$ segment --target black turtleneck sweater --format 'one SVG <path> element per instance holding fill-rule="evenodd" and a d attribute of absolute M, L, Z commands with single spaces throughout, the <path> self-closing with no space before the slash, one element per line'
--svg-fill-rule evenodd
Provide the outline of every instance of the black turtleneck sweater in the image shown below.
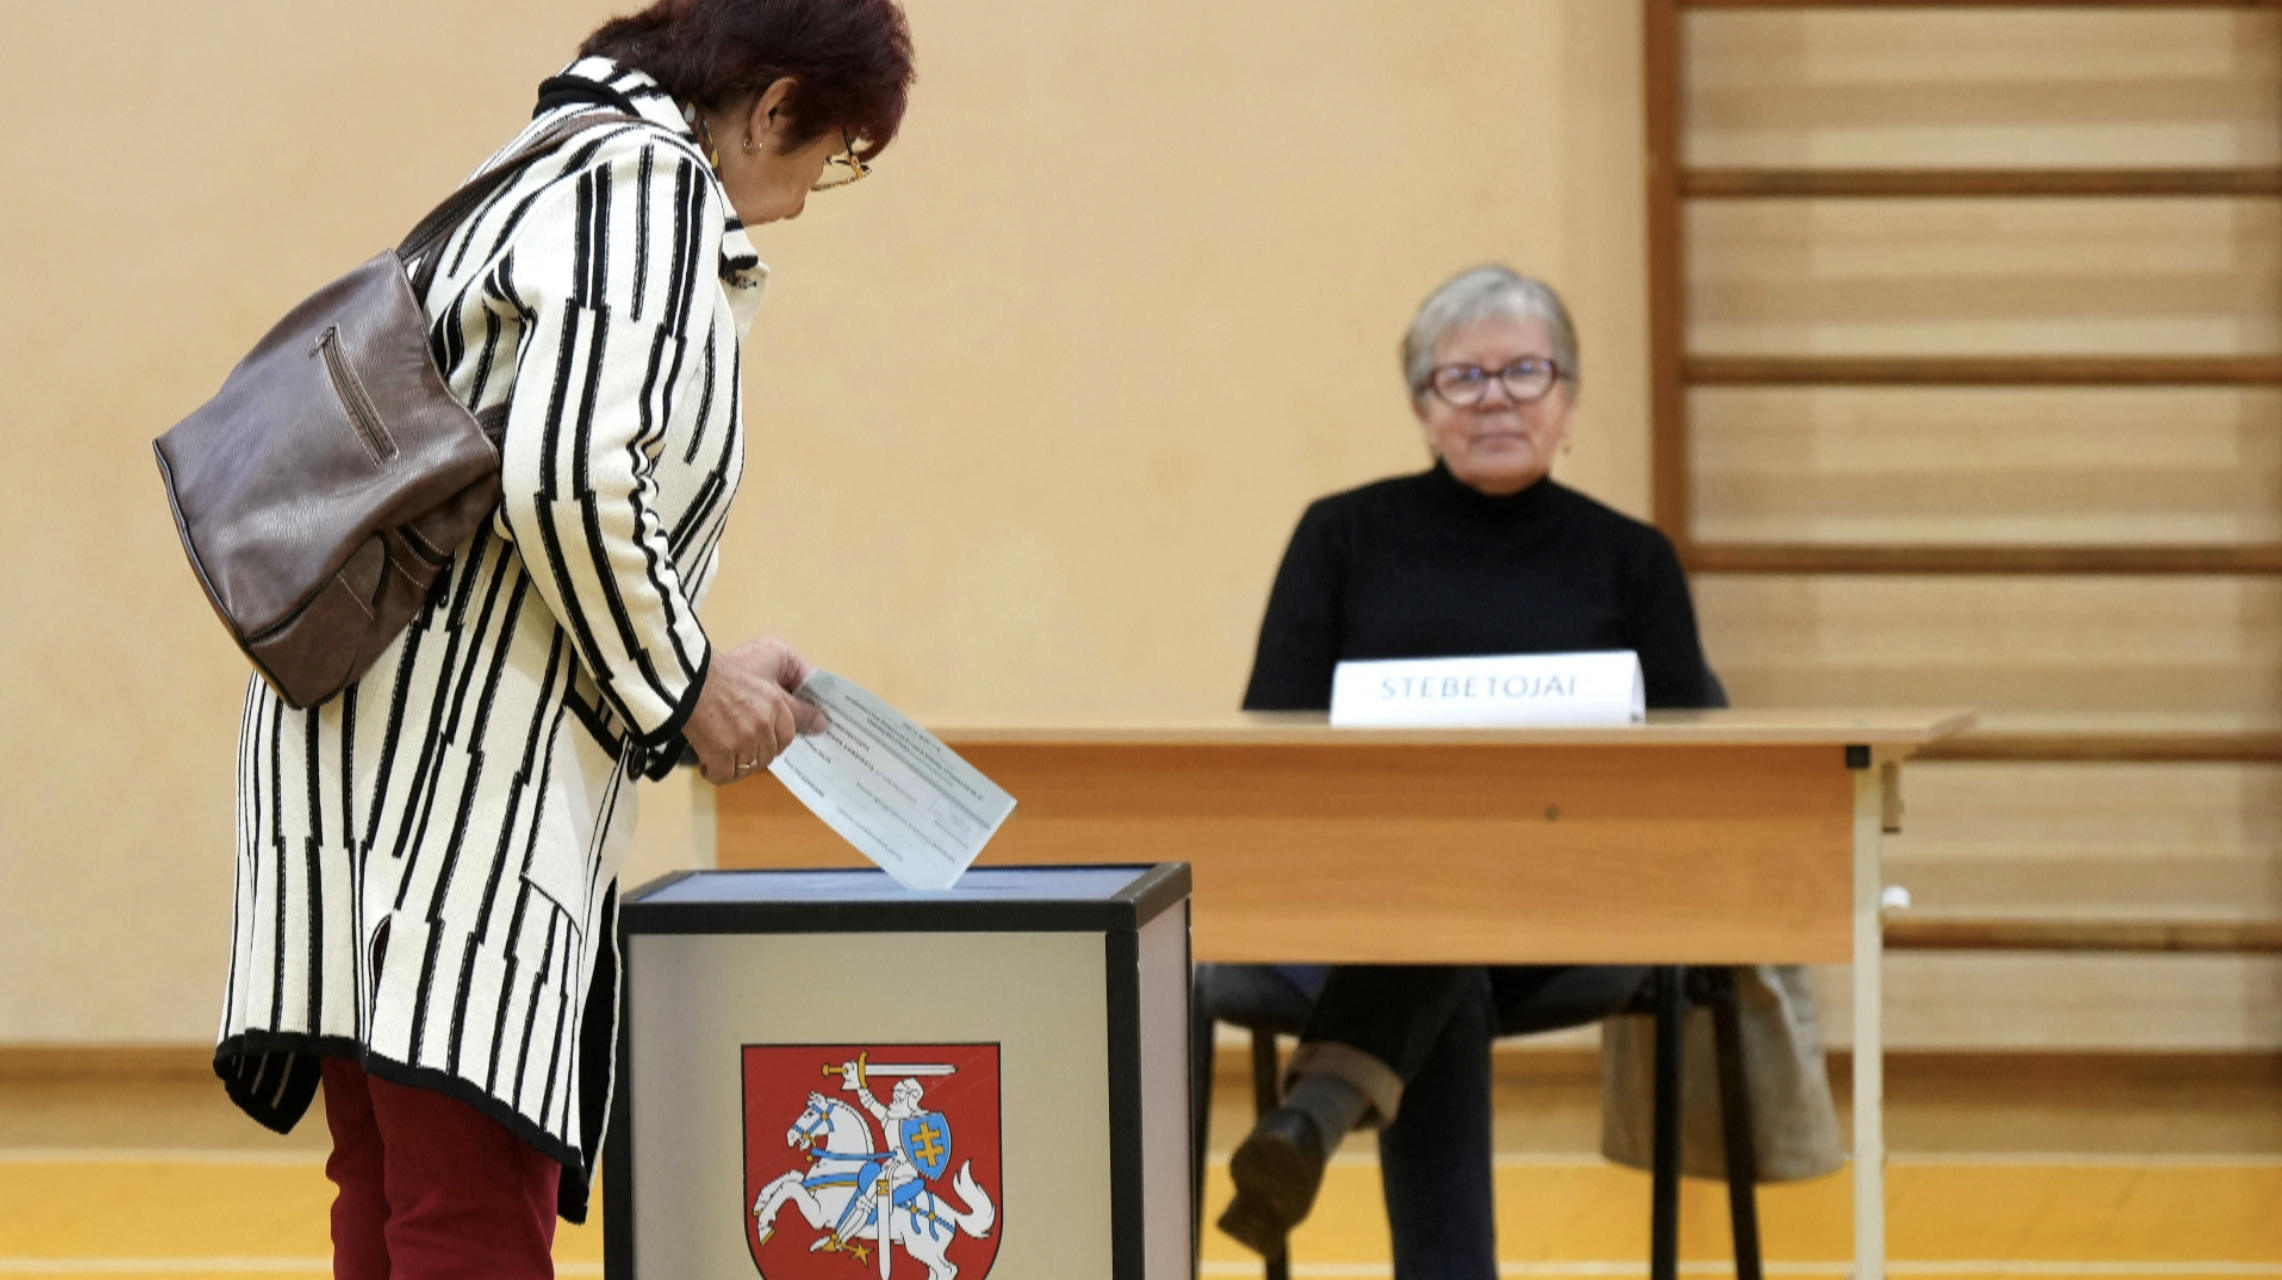
<path fill-rule="evenodd" d="M 1547 479 L 1507 498 L 1490 497 L 1464 486 L 1439 465 L 1422 474 L 1386 480 L 1316 501 L 1304 514 L 1289 546 L 1269 600 L 1244 706 L 1248 710 L 1326 710 L 1335 666 L 1340 661 L 1632 649 L 1640 655 L 1650 708 L 1695 708 L 1713 701 L 1687 584 L 1676 554 L 1662 533 Z"/>

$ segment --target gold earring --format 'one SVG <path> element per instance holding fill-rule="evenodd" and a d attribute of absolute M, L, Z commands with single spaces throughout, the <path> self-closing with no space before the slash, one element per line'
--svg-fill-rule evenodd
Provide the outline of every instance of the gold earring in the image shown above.
<path fill-rule="evenodd" d="M 743 139 L 743 149 L 749 153 L 755 152 L 760 149 L 752 134 L 748 131 Z"/>

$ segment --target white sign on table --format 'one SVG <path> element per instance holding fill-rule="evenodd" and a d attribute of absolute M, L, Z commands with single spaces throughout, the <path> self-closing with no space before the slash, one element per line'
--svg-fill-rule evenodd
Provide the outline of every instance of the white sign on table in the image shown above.
<path fill-rule="evenodd" d="M 1624 725 L 1645 720 L 1645 683 L 1637 655 L 1632 650 L 1551 654 L 1340 662 L 1335 671 L 1330 720 L 1334 727 L 1436 728 Z"/>
<path fill-rule="evenodd" d="M 789 791 L 836 832 L 907 888 L 932 891 L 951 888 L 1016 807 L 1011 797 L 926 730 L 859 686 L 826 672 L 816 671 L 802 684 L 797 696 L 825 710 L 829 724 L 822 733 L 800 735 L 768 768 Z"/>

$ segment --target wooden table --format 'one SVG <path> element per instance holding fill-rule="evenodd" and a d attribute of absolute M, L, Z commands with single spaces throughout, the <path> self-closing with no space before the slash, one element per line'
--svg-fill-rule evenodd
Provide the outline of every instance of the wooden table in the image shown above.
<path fill-rule="evenodd" d="M 1020 803 L 983 858 L 993 864 L 1190 862 L 1194 872 L 1194 954 L 1204 961 L 1480 963 L 1853 963 L 1857 1278 L 1881 1280 L 1884 1264 L 1880 834 L 1898 827 L 1898 762 L 1922 746 L 1970 727 L 1970 711 L 1654 712 L 1646 725 L 1583 729 L 1416 731 L 1331 729 L 1320 715 L 1231 715 L 1182 720 L 930 727 Z M 698 860 L 724 867 L 857 866 L 861 858 L 773 782 L 699 791 Z"/>

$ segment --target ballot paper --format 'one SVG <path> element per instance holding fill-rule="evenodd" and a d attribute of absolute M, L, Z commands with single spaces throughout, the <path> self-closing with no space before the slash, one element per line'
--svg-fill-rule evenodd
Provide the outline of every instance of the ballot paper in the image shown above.
<path fill-rule="evenodd" d="M 1432 659 L 1340 662 L 1335 669 L 1330 719 L 1335 727 L 1421 728 L 1616 725 L 1642 722 L 1645 717 L 1644 681 L 1637 655 L 1631 651 L 1592 652 Z"/>
<path fill-rule="evenodd" d="M 822 733 L 800 735 L 768 768 L 808 809 L 906 888 L 944 891 L 957 881 L 1015 808 L 1015 800 L 926 730 L 854 683 L 820 670 L 804 681 L 796 695 L 824 710 L 830 723 Z"/>

